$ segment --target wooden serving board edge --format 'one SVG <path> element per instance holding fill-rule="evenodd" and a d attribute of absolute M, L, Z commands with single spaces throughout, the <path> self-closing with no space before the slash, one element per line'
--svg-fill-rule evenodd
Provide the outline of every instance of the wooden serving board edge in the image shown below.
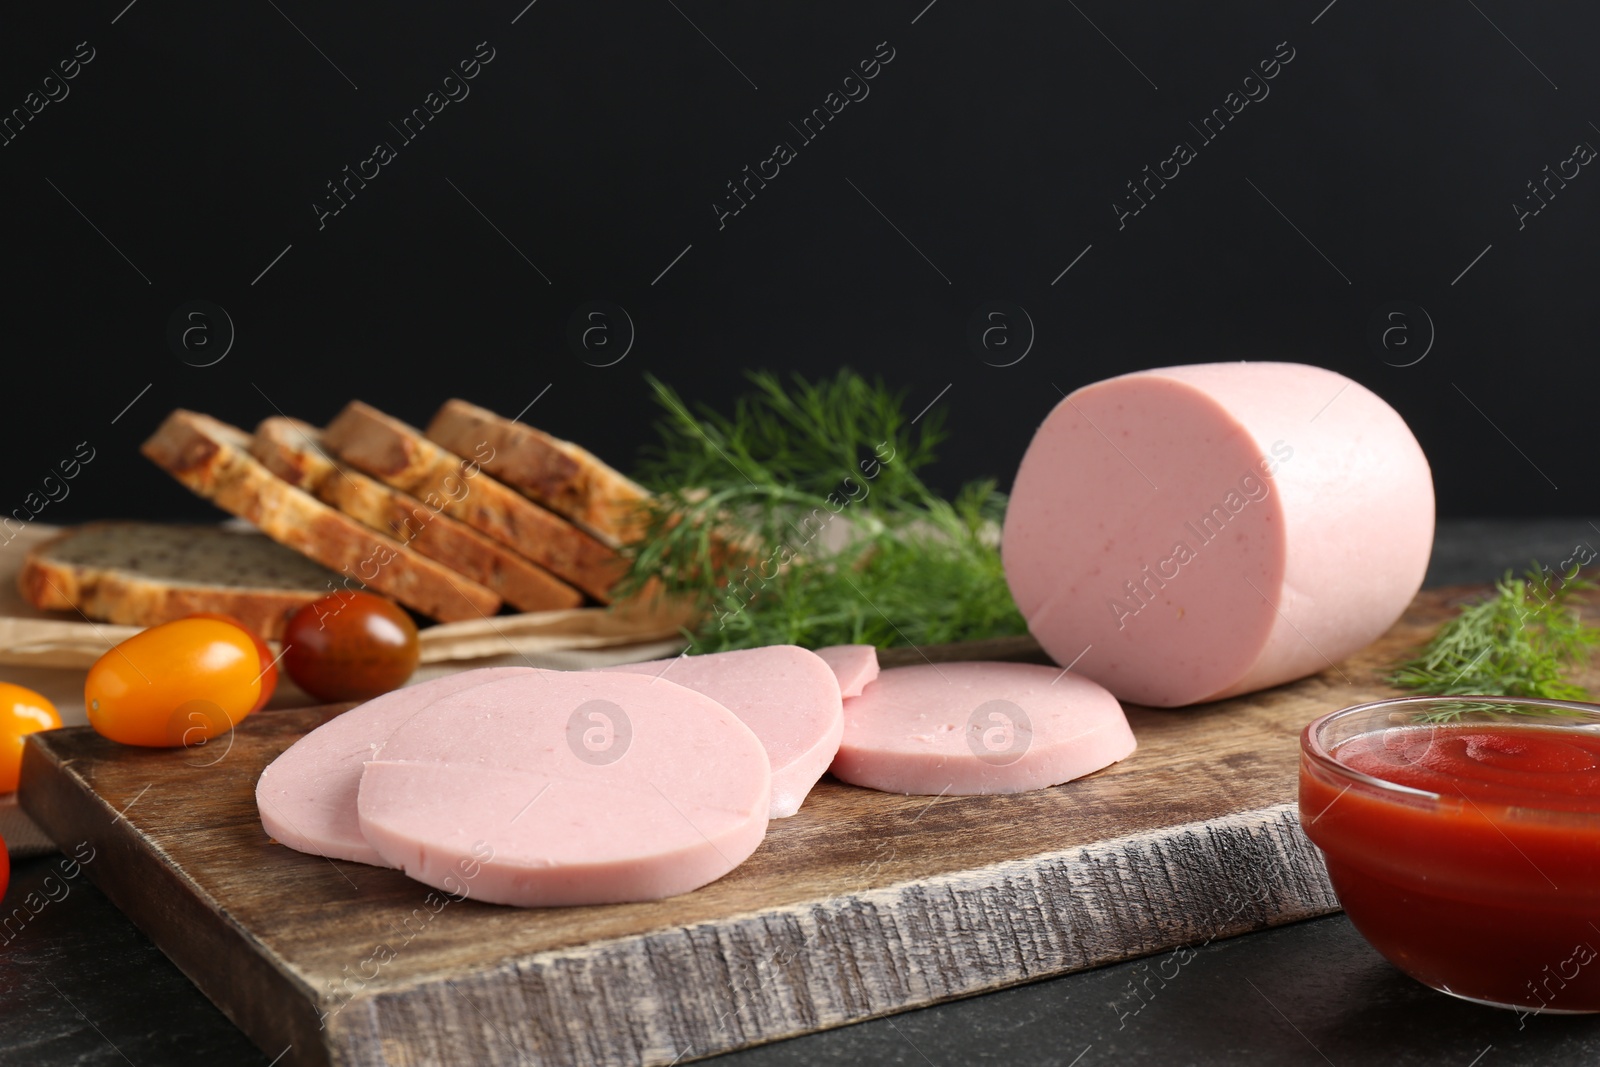
<path fill-rule="evenodd" d="M 57 763 L 41 746 L 24 746 L 24 774 L 30 778 L 23 809 L 58 846 L 73 832 L 94 848 L 94 859 L 82 866 L 90 881 L 144 932 L 217 1007 L 263 1050 L 273 1046 L 272 1056 L 290 1044 L 295 1053 L 284 1061 L 327 1065 L 324 1041 L 318 1034 L 319 1020 L 312 1006 L 316 994 L 289 972 L 275 965 L 267 952 L 238 953 L 237 942 L 254 940 L 244 928 L 227 917 L 227 911 L 149 842 L 140 843 L 140 835 L 128 819 L 98 794 L 68 763 Z M 299 994 L 287 999 L 296 1009 L 287 1014 L 270 1010 L 284 999 L 263 995 L 269 987 L 291 985 Z M 223 980 L 220 969 L 202 964 L 225 956 L 233 961 Z M 131 875 L 121 880 L 103 876 L 114 865 Z M 104 822 L 104 831 L 84 835 L 80 828 Z"/>
<path fill-rule="evenodd" d="M 343 1067 L 390 1067 L 394 1064 L 674 1064 L 1135 957 L 1173 950 L 1340 910 L 1318 853 L 1300 830 L 1296 805 L 1284 804 L 995 865 L 833 898 L 825 903 L 739 915 L 712 926 L 681 927 L 522 958 L 471 977 L 438 979 L 351 1000 L 329 1020 L 332 1062 Z M 660 1004 L 617 1003 L 640 989 L 663 990 Z M 388 1057 L 397 1050 L 385 1035 L 405 1034 L 406 1047 L 398 1060 Z M 1143 866 L 1160 875 L 1147 881 L 1134 874 Z M 840 946 L 838 953 L 815 952 L 828 943 Z M 1034 912 L 1036 919 L 1012 920 L 1018 912 Z"/>
<path fill-rule="evenodd" d="M 105 825 L 88 840 L 97 852 L 87 874 L 267 1055 L 288 1063 L 366 1067 L 401 1064 L 671 1064 L 1013 985 L 1329 913 L 1339 909 L 1318 853 L 1300 830 L 1295 804 L 1281 804 L 920 880 L 840 895 L 797 907 L 761 910 L 707 924 L 666 929 L 514 959 L 474 976 L 430 975 L 408 986 L 368 993 L 355 976 L 342 996 L 313 988 L 265 950 L 240 954 L 236 942 L 251 935 L 149 842 L 73 770 L 30 744 L 24 758 L 47 764 L 30 771 L 29 813 L 59 842 L 72 826 Z M 121 881 L 99 877 L 115 863 L 125 870 Z M 228 969 L 213 966 L 219 952 L 235 961 Z M 641 989 L 662 991 L 656 999 L 637 997 Z"/>

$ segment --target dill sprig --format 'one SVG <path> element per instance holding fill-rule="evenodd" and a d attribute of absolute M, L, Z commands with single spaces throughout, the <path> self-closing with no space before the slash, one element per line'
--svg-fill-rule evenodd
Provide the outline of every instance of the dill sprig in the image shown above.
<path fill-rule="evenodd" d="M 638 479 L 655 491 L 639 537 L 624 549 L 631 568 L 619 591 L 623 596 L 653 586 L 691 602 L 699 611 L 695 651 L 712 651 L 776 643 L 917 645 L 1025 632 L 1006 585 L 995 540 L 1006 499 L 990 481 L 966 485 L 953 502 L 942 499 L 920 479 L 943 435 L 942 410 L 930 410 L 912 424 L 903 411 L 904 397 L 847 369 L 813 383 L 796 376 L 788 383 L 767 372 L 749 374 L 754 389 L 725 414 L 703 407 L 692 413 L 675 391 L 653 378 L 647 379 L 664 414 L 657 424 L 660 442 L 646 451 Z"/>
<path fill-rule="evenodd" d="M 1519 696 L 1563 700 L 1586 700 L 1588 691 L 1564 677 L 1568 669 L 1586 658 L 1600 640 L 1600 630 L 1582 623 L 1578 610 L 1567 602 L 1574 592 L 1595 588 L 1593 583 L 1574 574 L 1562 576 L 1553 584 L 1536 562 L 1522 579 L 1508 570 L 1488 599 L 1465 607 L 1436 634 L 1416 658 L 1400 664 L 1389 677 L 1391 684 L 1440 696 L 1481 695 Z M 1447 708 L 1434 717 L 1459 714 Z"/>
<path fill-rule="evenodd" d="M 1433 710 L 1416 714 L 1411 718 L 1418 725 L 1438 725 L 1461 722 L 1469 715 L 1475 716 L 1474 723 L 1486 719 L 1490 721 L 1526 721 L 1529 715 L 1586 720 L 1591 714 L 1582 710 L 1562 708 L 1530 707 L 1512 702 L 1457 700 L 1441 700 L 1430 704 Z"/>

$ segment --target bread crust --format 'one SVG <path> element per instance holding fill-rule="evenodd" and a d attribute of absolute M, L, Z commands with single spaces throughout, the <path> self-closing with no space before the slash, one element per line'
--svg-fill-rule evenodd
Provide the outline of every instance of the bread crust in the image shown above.
<path fill-rule="evenodd" d="M 424 555 L 493 590 L 514 607 L 525 612 L 569 609 L 582 604 L 584 594 L 531 562 L 447 514 L 330 457 L 322 447 L 319 430 L 298 420 L 275 416 L 261 421 L 250 444 L 251 453 L 270 471 L 372 529 L 388 535 Z"/>
<path fill-rule="evenodd" d="M 488 446 L 491 454 L 479 461 L 484 470 L 535 501 L 557 512 L 614 547 L 637 537 L 644 522 L 640 506 L 650 498 L 646 490 L 581 447 L 458 398 L 444 403 L 427 426 L 426 437 L 456 455 L 476 455 L 481 443 Z"/>
<path fill-rule="evenodd" d="M 200 413 L 177 408 L 141 447 L 141 451 L 192 491 L 258 527 L 271 538 L 342 574 L 340 585 L 354 588 L 364 584 L 419 612 L 442 621 L 460 621 L 494 614 L 501 602 L 497 593 L 366 527 L 273 474 L 249 453 L 250 436 L 240 429 Z"/>
<path fill-rule="evenodd" d="M 126 529 L 131 538 L 155 524 L 103 522 L 68 529 L 29 550 L 18 574 L 18 589 L 29 603 L 46 610 L 77 610 L 91 620 L 131 626 L 153 626 L 200 612 L 228 614 L 266 640 L 280 639 L 289 614 L 328 593 L 325 588 L 281 589 L 177 584 L 118 566 L 70 562 L 56 558 L 57 550 L 72 540 L 96 531 Z M 248 538 L 256 535 L 226 532 L 209 527 L 182 527 L 201 536 Z"/>
<path fill-rule="evenodd" d="M 353 401 L 327 426 L 322 438 L 330 450 L 347 463 L 442 510 L 517 552 L 601 601 L 609 602 L 609 591 L 625 571 L 625 563 L 613 548 L 485 473 L 481 465 L 497 453 L 486 441 L 464 458 L 427 439 L 420 431 L 359 401 Z"/>

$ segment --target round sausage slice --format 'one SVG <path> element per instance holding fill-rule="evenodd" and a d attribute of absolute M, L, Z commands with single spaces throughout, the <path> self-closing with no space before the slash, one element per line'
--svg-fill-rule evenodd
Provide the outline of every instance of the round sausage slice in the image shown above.
<path fill-rule="evenodd" d="M 709 696 L 738 716 L 762 742 L 770 761 L 773 783 L 770 819 L 794 816 L 809 792 L 834 759 L 844 729 L 840 687 L 835 673 L 818 654 L 790 644 L 596 668 L 603 671 L 650 674 Z"/>
<path fill-rule="evenodd" d="M 733 713 L 708 697 L 663 680 L 632 674 L 537 670 L 442 697 L 400 724 L 364 769 L 357 804 L 362 833 L 385 860 L 423 883 L 460 896 L 518 906 L 582 905 L 657 899 L 693 890 L 723 876 L 755 851 L 765 833 L 772 782 L 768 762 L 759 740 Z"/>
<path fill-rule="evenodd" d="M 294 849 L 312 854 L 382 866 L 389 866 L 367 842 L 359 828 L 356 803 L 363 765 L 398 725 L 433 700 L 471 687 L 531 672 L 531 667 L 504 667 L 466 671 L 401 688 L 358 705 L 303 736 L 271 762 L 258 779 L 256 797 L 262 824 L 269 836 Z"/>
<path fill-rule="evenodd" d="M 1133 752 L 1136 743 L 1120 705 L 1108 691 L 1081 676 L 1043 665 L 992 662 L 959 662 L 887 669 L 858 696 L 845 701 L 845 735 L 831 772 L 843 781 L 887 792 L 932 795 L 963 795 L 1019 792 L 1063 783 L 1116 763 Z"/>

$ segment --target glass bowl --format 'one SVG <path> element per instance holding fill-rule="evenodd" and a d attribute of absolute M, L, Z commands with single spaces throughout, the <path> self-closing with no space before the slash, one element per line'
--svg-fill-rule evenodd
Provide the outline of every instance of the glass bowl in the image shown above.
<path fill-rule="evenodd" d="M 1301 737 L 1299 813 L 1306 835 L 1322 850 L 1333 887 L 1352 924 L 1378 951 L 1408 975 L 1441 992 L 1467 1000 L 1527 1012 L 1600 1012 L 1600 705 L 1504 697 L 1408 697 L 1359 705 L 1321 717 L 1307 726 Z"/>

